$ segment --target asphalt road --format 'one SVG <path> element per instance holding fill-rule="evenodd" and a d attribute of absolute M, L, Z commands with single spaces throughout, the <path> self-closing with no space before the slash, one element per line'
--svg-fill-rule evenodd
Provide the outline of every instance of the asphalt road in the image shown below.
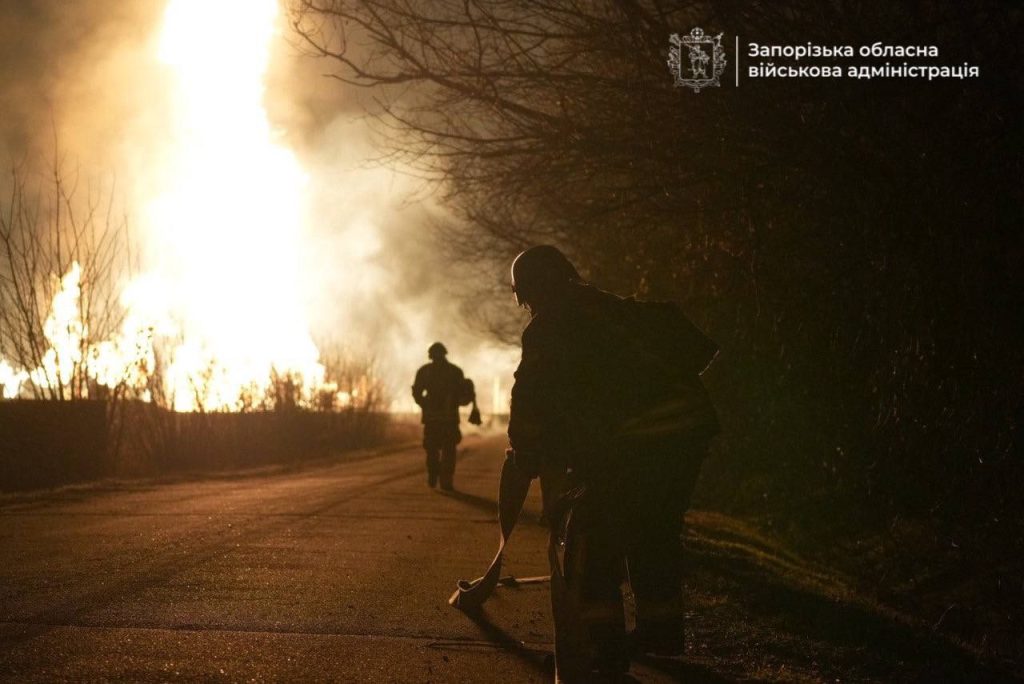
<path fill-rule="evenodd" d="M 546 584 L 499 590 L 476 622 L 446 604 L 457 579 L 479 576 L 493 553 L 497 539 L 495 501 L 503 440 L 468 438 L 461 451 L 454 494 L 428 489 L 419 448 L 347 459 L 295 472 L 274 472 L 199 481 L 102 485 L 0 500 L 0 678 L 9 681 L 170 680 L 408 682 L 551 682 L 549 655 L 553 646 Z M 507 558 L 506 571 L 521 577 L 546 574 L 544 529 L 538 524 L 539 494 L 534 491 Z M 674 678 L 656 667 L 634 667 L 639 681 L 670 681 Z"/>

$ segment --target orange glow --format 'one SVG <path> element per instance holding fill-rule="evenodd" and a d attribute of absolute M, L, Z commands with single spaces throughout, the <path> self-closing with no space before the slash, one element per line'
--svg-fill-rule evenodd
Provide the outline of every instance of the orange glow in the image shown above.
<path fill-rule="evenodd" d="M 323 404 L 324 393 L 332 394 L 334 406 L 346 406 L 357 400 L 358 388 L 341 392 L 335 383 L 326 382 L 303 301 L 300 257 L 307 177 L 293 154 L 278 141 L 264 107 L 264 80 L 280 16 L 279 0 L 170 0 L 164 15 L 157 44 L 158 57 L 173 78 L 171 126 L 159 135 L 170 151 L 166 157 L 151 153 L 152 165 L 146 172 L 156 190 L 142 206 L 139 218 L 147 256 L 145 272 L 127 285 L 120 297 L 126 314 L 121 329 L 109 339 L 93 343 L 80 311 L 82 269 L 76 262 L 62 275 L 42 329 L 48 345 L 38 368 L 23 371 L 0 359 L 0 384 L 4 398 L 18 397 L 26 381 L 49 389 L 79 381 L 75 396 L 90 396 L 82 376 L 101 386 L 130 386 L 142 399 L 150 399 L 154 380 L 162 383 L 161 392 L 175 410 L 236 410 L 273 404 L 273 379 L 289 384 L 298 405 Z M 153 377 L 161 357 L 160 378 Z"/>
<path fill-rule="evenodd" d="M 162 170 L 165 186 L 144 211 L 146 238 L 156 257 L 138 301 L 131 304 L 147 318 L 177 329 L 182 341 L 171 351 L 165 389 L 177 410 L 242 408 L 242 394 L 259 399 L 268 391 L 272 372 L 297 378 L 306 401 L 325 380 L 301 298 L 299 254 L 306 178 L 293 154 L 277 142 L 263 105 L 265 75 L 279 14 L 278 0 L 172 0 L 166 9 L 159 44 L 159 57 L 175 76 L 175 130 L 169 132 L 175 152 L 168 168 Z"/>

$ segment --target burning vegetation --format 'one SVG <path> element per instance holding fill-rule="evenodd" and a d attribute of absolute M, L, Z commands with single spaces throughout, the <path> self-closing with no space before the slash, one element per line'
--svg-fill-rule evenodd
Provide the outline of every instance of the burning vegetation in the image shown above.
<path fill-rule="evenodd" d="M 86 200 L 76 196 L 77 180 L 67 183 L 59 160 L 54 164 L 53 191 L 46 198 L 28 183 L 24 167 L 12 173 L 12 192 L 3 208 L 0 268 L 0 384 L 4 398 L 73 399 L 118 397 L 150 401 L 177 411 L 238 411 L 290 407 L 325 410 L 377 407 L 383 393 L 369 368 L 353 374 L 351 362 L 329 368 L 311 335 L 300 270 L 300 248 L 303 235 L 305 174 L 290 150 L 280 144 L 264 110 L 264 79 L 279 21 L 278 0 L 250 2 L 242 13 L 231 3 L 172 0 L 166 8 L 157 45 L 159 59 L 173 81 L 171 129 L 166 132 L 167 153 L 154 156 L 152 192 L 139 211 L 140 250 L 127 250 L 129 227 L 114 216 L 113 195 L 91 190 Z"/>

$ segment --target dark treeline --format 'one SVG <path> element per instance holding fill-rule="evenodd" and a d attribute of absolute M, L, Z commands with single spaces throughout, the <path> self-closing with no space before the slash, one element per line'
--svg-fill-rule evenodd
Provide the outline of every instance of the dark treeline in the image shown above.
<path fill-rule="evenodd" d="M 983 549 L 989 564 L 1017 562 L 1022 554 L 1024 503 L 1019 431 L 1022 413 L 1021 150 L 1019 94 L 1021 9 L 997 2 L 715 2 L 488 0 L 413 2 L 409 0 L 306 0 L 295 6 L 296 25 L 312 49 L 333 61 L 337 79 L 374 88 L 381 128 L 396 154 L 436 179 L 463 223 L 447 233 L 456 256 L 495 275 L 470 296 L 481 322 L 504 334 L 515 328 L 504 277 L 510 257 L 525 245 L 550 241 L 568 250 L 594 282 L 617 292 L 680 301 L 725 349 L 708 379 L 726 428 L 701 482 L 703 503 L 762 516 L 786 531 L 888 529 L 897 520 L 921 521 L 938 545 Z M 846 66 L 902 64 L 901 57 L 793 60 L 749 57 L 747 45 L 870 45 L 878 41 L 890 45 L 936 45 L 940 56 L 908 58 L 909 63 L 980 67 L 978 79 L 855 79 L 845 77 Z M 724 32 L 729 63 L 720 89 L 675 89 L 666 64 L 670 35 L 695 27 Z M 745 69 L 762 61 L 780 64 L 840 64 L 844 78 L 749 79 Z M 732 86 L 737 34 L 740 38 L 740 88 Z"/>

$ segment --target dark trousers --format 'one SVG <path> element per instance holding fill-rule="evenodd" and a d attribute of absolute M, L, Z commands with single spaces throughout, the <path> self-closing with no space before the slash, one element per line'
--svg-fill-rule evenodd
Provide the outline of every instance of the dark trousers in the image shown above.
<path fill-rule="evenodd" d="M 438 422 L 432 421 L 424 424 L 424 438 L 423 445 L 426 452 L 426 464 L 428 476 L 428 485 L 434 487 L 439 479 L 442 488 L 452 490 L 456 459 L 456 448 L 461 439 L 461 434 L 457 422 L 445 421 Z"/>
<path fill-rule="evenodd" d="M 610 658 L 620 659 L 625 652 L 623 609 L 620 585 L 627 576 L 636 599 L 638 647 L 667 654 L 681 652 L 683 645 L 682 551 L 680 538 L 683 527 L 683 516 L 688 507 L 707 445 L 687 445 L 674 441 L 619 451 L 602 466 L 603 473 L 588 478 L 588 491 L 582 503 L 580 531 L 585 538 L 582 563 L 581 594 L 584 610 L 595 616 L 590 627 L 591 638 L 598 651 Z"/>
<path fill-rule="evenodd" d="M 428 485 L 435 486 L 439 478 L 442 489 L 449 489 L 453 487 L 456 459 L 456 446 L 453 442 L 440 447 L 426 448 L 426 464 L 428 476 Z"/>

